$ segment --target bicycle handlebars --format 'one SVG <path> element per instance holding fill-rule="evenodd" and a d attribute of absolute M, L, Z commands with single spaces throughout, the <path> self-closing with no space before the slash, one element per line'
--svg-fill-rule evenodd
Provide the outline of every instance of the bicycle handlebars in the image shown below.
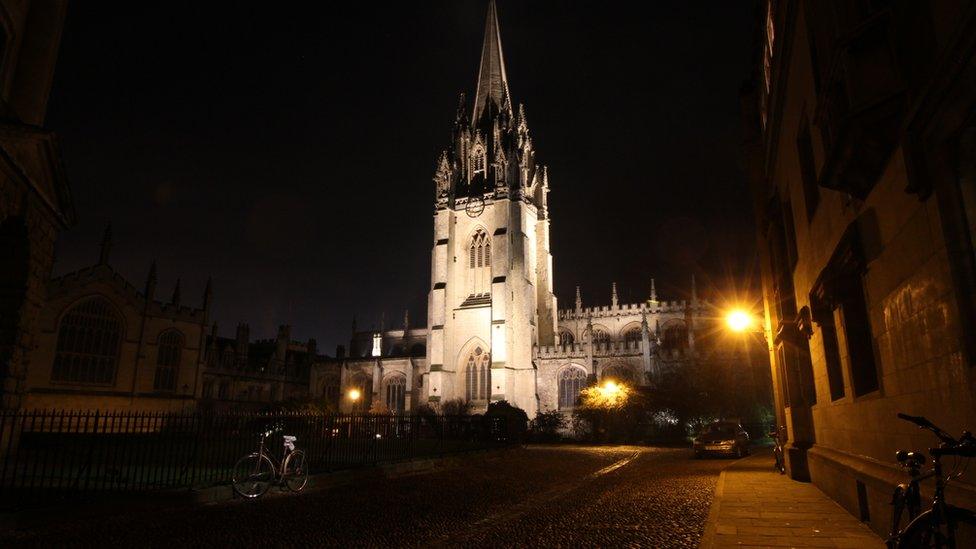
<path fill-rule="evenodd" d="M 915 424 L 920 428 L 929 430 L 945 443 L 952 445 L 958 445 L 961 443 L 939 427 L 934 425 L 931 421 L 924 417 L 920 416 L 912 416 L 907 414 L 899 413 L 896 416 L 901 419 Z"/>

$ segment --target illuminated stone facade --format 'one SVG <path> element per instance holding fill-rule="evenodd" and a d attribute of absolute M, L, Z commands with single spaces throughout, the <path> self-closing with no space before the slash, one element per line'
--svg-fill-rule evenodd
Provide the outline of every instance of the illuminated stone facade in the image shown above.
<path fill-rule="evenodd" d="M 348 356 L 340 360 L 343 392 L 356 388 L 365 395 L 359 402 L 344 401 L 344 408 L 407 411 L 421 403 L 435 403 L 458 398 L 472 403 L 475 412 L 483 411 L 490 401 L 504 399 L 524 409 L 531 418 L 540 410 L 566 409 L 574 406 L 576 394 L 560 396 L 560 379 L 592 381 L 607 376 L 625 377 L 636 384 L 647 384 L 655 372 L 678 364 L 694 354 L 694 325 L 707 306 L 693 296 L 691 302 L 659 302 L 653 289 L 646 302 L 619 305 L 614 286 L 609 306 L 583 308 L 579 295 L 573 309 L 558 310 L 553 290 L 553 260 L 550 250 L 550 214 L 546 200 L 551 185 L 547 167 L 538 163 L 524 107 L 513 102 L 508 85 L 495 6 L 493 1 L 489 5 L 477 83 L 472 104 L 462 94 L 454 121 L 452 145 L 438 158 L 434 178 L 434 227 L 431 245 L 431 272 L 427 327 L 413 330 L 406 319 L 402 330 L 357 331 L 354 325 Z M 313 376 L 312 389 L 332 385 Z"/>
<path fill-rule="evenodd" d="M 768 0 L 763 4 L 754 83 L 744 102 L 756 210 L 768 328 L 775 335 L 771 359 L 778 420 L 789 429 L 787 464 L 793 478 L 808 479 L 881 534 L 888 530 L 892 487 L 906 479 L 894 459 L 897 449 L 924 450 L 938 443 L 931 434 L 896 418 L 898 412 L 924 416 L 955 435 L 976 425 L 976 340 L 972 328 L 976 313 L 976 256 L 973 245 L 976 228 L 976 87 L 976 2 L 836 2 Z M 948 501 L 973 509 L 976 491 L 966 477 L 951 484 Z"/>

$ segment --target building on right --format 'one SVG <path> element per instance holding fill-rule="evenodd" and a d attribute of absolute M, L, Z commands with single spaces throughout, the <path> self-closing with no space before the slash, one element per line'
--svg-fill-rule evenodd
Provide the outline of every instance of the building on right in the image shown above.
<path fill-rule="evenodd" d="M 896 418 L 898 412 L 924 416 L 956 435 L 976 427 L 976 153 L 976 1 L 767 0 L 759 4 L 754 73 L 742 94 L 747 165 L 753 193 L 777 420 L 788 430 L 788 468 L 792 478 L 810 481 L 880 533 L 888 528 L 891 489 L 904 478 L 894 459 L 898 448 L 925 450 L 938 442 L 928 433 Z M 976 509 L 976 487 L 964 478 L 954 482 L 950 502 Z"/>

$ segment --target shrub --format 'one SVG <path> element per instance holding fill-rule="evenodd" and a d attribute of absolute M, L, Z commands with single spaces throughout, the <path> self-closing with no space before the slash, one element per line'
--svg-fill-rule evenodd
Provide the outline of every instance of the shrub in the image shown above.
<path fill-rule="evenodd" d="M 505 433 L 494 433 L 499 438 L 513 442 L 521 442 L 527 430 L 528 418 L 526 412 L 522 409 L 509 403 L 506 399 L 489 403 L 485 417 L 490 419 L 496 417 L 504 418 L 505 424 Z"/>
<path fill-rule="evenodd" d="M 444 401 L 440 405 L 440 409 L 441 415 L 450 416 L 465 416 L 470 414 L 471 408 L 472 406 L 470 402 L 461 398 L 455 398 Z"/>
<path fill-rule="evenodd" d="M 560 436 L 560 431 L 567 426 L 567 420 L 565 416 L 557 410 L 549 410 L 551 411 L 539 412 L 529 425 L 530 430 L 534 438 L 544 441 L 552 441 L 559 440 Z"/>

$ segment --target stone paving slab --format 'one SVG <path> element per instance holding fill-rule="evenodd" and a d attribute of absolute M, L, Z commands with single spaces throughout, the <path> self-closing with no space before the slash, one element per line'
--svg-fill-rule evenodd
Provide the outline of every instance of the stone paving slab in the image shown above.
<path fill-rule="evenodd" d="M 884 548 L 884 543 L 876 534 L 812 484 L 795 481 L 772 470 L 772 453 L 767 450 L 735 462 L 722 472 L 718 481 L 700 547 L 704 549 L 734 547 L 807 547 Z"/>

